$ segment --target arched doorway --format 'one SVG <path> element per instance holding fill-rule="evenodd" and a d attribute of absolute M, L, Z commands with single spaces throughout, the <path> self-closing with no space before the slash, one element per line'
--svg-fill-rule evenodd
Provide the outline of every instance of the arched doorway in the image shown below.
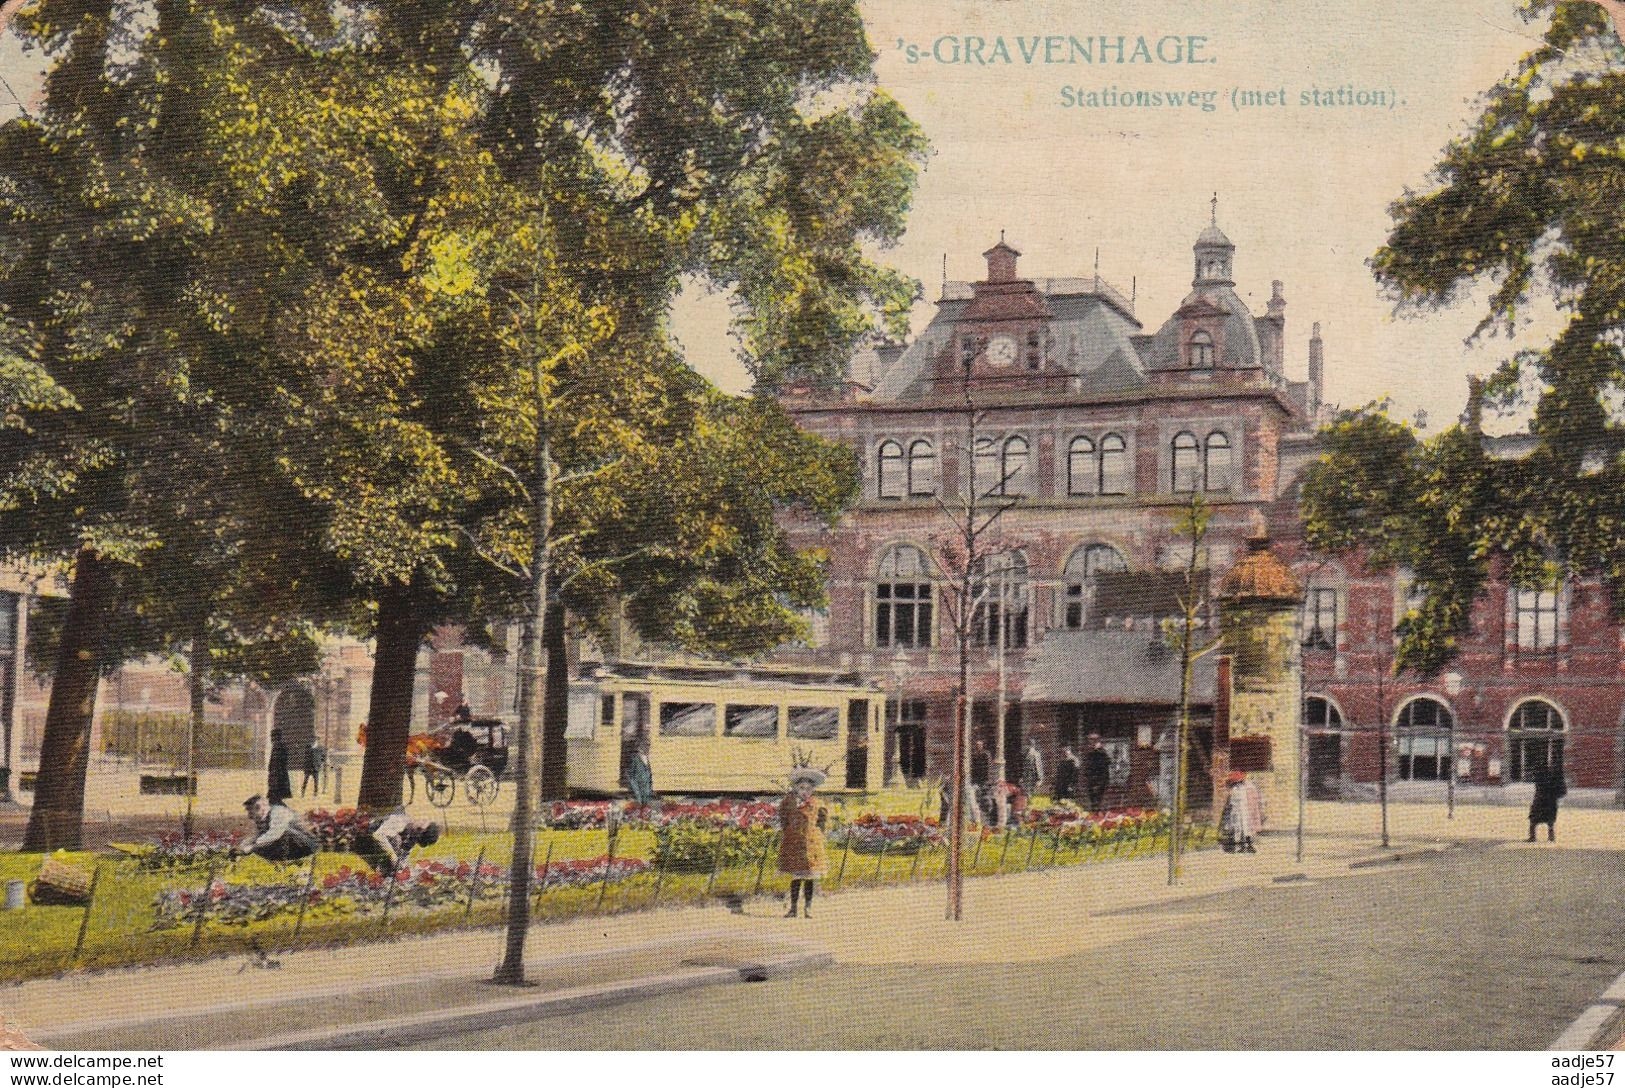
<path fill-rule="evenodd" d="M 273 710 L 272 724 L 280 733 L 288 754 L 290 773 L 296 774 L 304 766 L 306 750 L 315 738 L 315 699 L 311 692 L 302 685 L 292 684 L 284 688 L 277 694 Z"/>
<path fill-rule="evenodd" d="M 1342 773 L 1342 740 L 1343 720 L 1340 710 L 1332 700 L 1323 696 L 1311 695 L 1304 699 L 1304 723 L 1307 739 L 1307 790 L 1309 798 L 1317 800 L 1334 800 L 1339 798 Z"/>

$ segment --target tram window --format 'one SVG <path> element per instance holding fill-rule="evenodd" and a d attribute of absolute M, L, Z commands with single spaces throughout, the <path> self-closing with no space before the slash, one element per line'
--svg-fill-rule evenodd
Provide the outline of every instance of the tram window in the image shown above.
<path fill-rule="evenodd" d="M 749 705 L 731 704 L 726 706 L 724 718 L 724 735 L 732 737 L 763 738 L 777 738 L 779 731 L 779 713 L 777 705 Z"/>
<path fill-rule="evenodd" d="M 665 702 L 660 705 L 660 735 L 665 736 L 683 736 L 694 737 L 715 735 L 716 717 L 716 704 L 706 702 Z"/>
<path fill-rule="evenodd" d="M 839 732 L 839 712 L 837 708 L 829 707 L 791 707 L 789 713 L 789 736 L 796 739 L 825 740 L 835 739 Z"/>

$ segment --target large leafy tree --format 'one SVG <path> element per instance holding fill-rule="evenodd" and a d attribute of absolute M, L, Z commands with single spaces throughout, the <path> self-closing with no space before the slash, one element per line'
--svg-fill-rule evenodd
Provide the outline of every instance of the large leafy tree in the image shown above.
<path fill-rule="evenodd" d="M 771 406 L 685 396 L 707 410 L 678 411 L 687 378 L 665 344 L 664 319 L 685 273 L 735 288 L 753 367 L 768 388 L 794 369 L 829 378 L 855 337 L 879 320 L 899 321 L 913 285 L 870 261 L 865 247 L 898 234 L 922 145 L 899 108 L 871 85 L 871 55 L 851 2 L 551 4 L 445 1 L 391 6 L 42 0 L 23 25 L 56 56 L 41 117 L 7 127 L 15 206 L 4 243 L 49 256 L 61 282 L 31 293 L 21 286 L 5 321 L 19 360 L 101 391 L 86 358 L 112 380 L 107 394 L 70 412 L 75 383 L 31 391 L 36 454 L 12 481 L 19 493 L 61 499 L 62 531 L 37 550 L 78 551 L 73 593 L 55 685 L 86 723 L 93 675 L 71 676 L 107 615 L 104 561 L 128 564 L 169 536 L 178 496 L 131 474 L 142 446 L 108 419 L 184 417 L 176 433 L 286 487 L 310 507 L 299 515 L 339 563 L 378 647 L 362 802 L 384 807 L 397 801 L 415 655 L 431 623 L 498 606 L 504 592 L 479 551 L 508 523 L 528 477 L 505 460 L 524 439 L 523 397 L 558 399 L 559 522 L 597 525 L 564 531 L 559 598 L 592 623 L 609 580 L 643 574 L 632 608 L 674 638 L 732 649 L 769 642 L 807 595 L 808 571 L 775 537 L 770 511 L 801 496 L 825 507 L 844 485 L 830 453 L 737 459 L 717 478 L 716 450 L 791 437 Z M 700 503 L 686 519 L 648 502 L 679 467 L 713 475 L 674 490 Z M 527 354 L 547 348 L 561 363 L 552 390 L 524 392 Z M 308 583 L 325 563 L 294 544 L 277 551 L 293 579 Z M 571 487 L 603 497 L 612 481 L 622 490 L 589 516 L 572 512 Z M 534 288 L 545 280 L 549 297 L 576 300 L 538 321 Z"/>
<path fill-rule="evenodd" d="M 1480 114 L 1467 132 L 1446 147 L 1427 191 L 1407 193 L 1392 206 L 1392 234 L 1372 262 L 1378 279 L 1394 291 L 1403 310 L 1421 313 L 1455 302 L 1476 286 L 1489 287 L 1489 302 L 1477 332 L 1516 331 L 1526 314 L 1542 301 L 1556 306 L 1564 325 L 1549 345 L 1516 353 L 1484 385 L 1475 385 L 1463 424 L 1424 442 L 1377 407 L 1343 416 L 1328 432 L 1329 459 L 1313 471 L 1303 492 L 1310 542 L 1328 548 L 1366 547 L 1377 565 L 1404 564 L 1415 570 L 1425 603 L 1402 620 L 1397 665 L 1432 672 L 1442 667 L 1469 626 L 1471 601 L 1494 572 L 1526 585 L 1547 584 L 1561 570 L 1598 575 L 1609 586 L 1617 610 L 1625 598 L 1625 256 L 1625 52 L 1604 9 L 1588 2 L 1527 0 L 1523 16 L 1542 29 L 1541 44 L 1485 96 Z M 1484 407 L 1529 412 L 1533 448 L 1511 460 L 1490 457 L 1479 429 Z"/>

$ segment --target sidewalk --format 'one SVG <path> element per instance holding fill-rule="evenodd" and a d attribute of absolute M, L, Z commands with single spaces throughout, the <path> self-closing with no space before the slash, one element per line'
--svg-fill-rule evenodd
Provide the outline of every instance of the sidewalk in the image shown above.
<path fill-rule="evenodd" d="M 1522 813 L 1504 808 L 1459 810 L 1454 821 L 1428 806 L 1390 806 L 1391 848 L 1377 846 L 1378 811 L 1374 806 L 1322 804 L 1310 808 L 1305 862 L 1296 863 L 1290 830 L 1266 835 L 1256 856 L 1206 850 L 1188 856 L 1180 886 L 1168 887 L 1164 856 L 966 881 L 963 922 L 944 921 L 945 890 L 940 882 L 847 891 L 818 897 L 812 919 L 784 920 L 782 901 L 757 898 L 735 915 L 719 904 L 577 920 L 534 928 L 530 936 L 531 972 L 542 985 L 520 993 L 483 983 L 500 955 L 502 934 L 494 930 L 448 933 L 384 943 L 273 954 L 278 967 L 262 966 L 251 956 L 32 981 L 0 991 L 0 1010 L 45 1046 L 92 1048 L 157 1047 L 379 1046 L 403 1037 L 428 1038 L 492 1019 L 498 1023 L 679 988 L 741 981 L 768 971 L 808 970 L 831 961 L 854 965 L 1019 963 L 1044 960 L 1205 922 L 1203 899 L 1231 889 L 1346 875 L 1393 863 L 1414 863 L 1443 848 L 1524 848 Z M 1563 815 L 1561 849 L 1618 847 L 1625 815 L 1597 811 Z M 1174 913 L 1142 908 L 1179 903 Z"/>

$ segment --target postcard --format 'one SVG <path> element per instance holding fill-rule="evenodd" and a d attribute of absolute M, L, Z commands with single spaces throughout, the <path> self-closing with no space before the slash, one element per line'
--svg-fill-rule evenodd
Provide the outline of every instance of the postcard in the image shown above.
<path fill-rule="evenodd" d="M 516 1051 L 1226 1052 L 1538 1051 L 1516 1075 L 1601 1085 L 1625 1029 L 1620 809 L 1625 806 L 1625 317 L 1623 5 L 1565 0 L 1152 3 L 1145 0 L 425 0 L 403 3 L 4 0 L 0 14 L 0 1035 L 13 1083 L 160 1085 L 186 1051 L 482 1051 L 457 1069 L 513 1070 Z M 332 1078 L 285 1055 L 255 1070 Z M 450 1054 L 386 1067 L 430 1079 Z"/>

